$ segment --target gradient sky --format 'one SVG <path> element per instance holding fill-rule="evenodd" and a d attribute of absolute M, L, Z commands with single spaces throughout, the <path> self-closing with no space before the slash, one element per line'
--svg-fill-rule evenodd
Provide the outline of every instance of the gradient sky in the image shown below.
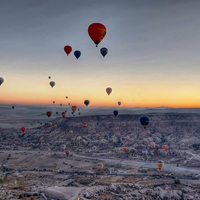
<path fill-rule="evenodd" d="M 65 104 L 69 102 L 74 105 L 82 105 L 85 98 L 90 100 L 90 106 L 116 106 L 118 101 L 122 102 L 122 107 L 156 107 L 160 106 L 179 107 L 200 107 L 200 10 L 200 0 L 104 0 L 98 1 L 88 0 L 10 0 L 0 2 L 0 75 L 5 81 L 0 87 L 0 103 L 23 104 L 51 104 L 54 100 L 59 104 Z M 97 22 L 104 24 L 107 29 L 107 33 L 97 49 L 88 34 L 88 25 Z M 63 49 L 66 44 L 72 46 L 73 51 L 68 57 Z M 104 59 L 99 51 L 101 47 L 107 47 L 109 52 Z M 73 54 L 74 50 L 80 50 L 82 54 L 78 61 Z M 106 87 L 112 87 L 113 91 L 109 97 L 105 91 Z M 56 82 L 55 88 L 51 88 L 49 84 L 51 80 Z M 67 101 L 64 96 L 70 97 Z M 48 76 L 53 77 L 49 81 Z"/>

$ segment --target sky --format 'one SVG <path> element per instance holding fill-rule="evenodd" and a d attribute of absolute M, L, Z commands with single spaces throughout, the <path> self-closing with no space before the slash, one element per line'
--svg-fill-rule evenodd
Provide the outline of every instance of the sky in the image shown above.
<path fill-rule="evenodd" d="M 200 20 L 200 0 L 194 0 L 103 0 L 99 1 L 89 0 L 18 0 L 0 1 L 0 77 L 4 77 L 4 82 L 0 87 L 0 104 L 50 104 L 54 101 L 58 104 L 69 104 L 79 106 L 83 106 L 86 99 L 90 100 L 90 106 L 116 106 L 119 100 L 122 107 L 153 107 L 166 106 L 176 108 L 200 108 L 200 92 L 199 88 L 200 72 Z M 107 34 L 97 48 L 88 34 L 89 25 L 96 22 L 104 24 L 107 30 Z M 68 57 L 63 49 L 67 45 L 72 46 L 72 53 Z M 99 51 L 103 47 L 108 48 L 108 54 L 103 58 Z M 73 54 L 75 50 L 81 50 L 81 57 L 77 60 Z M 110 86 L 114 91 L 108 96 L 105 89 Z M 48 83 L 55 80 L 56 85 L 52 88 Z"/>

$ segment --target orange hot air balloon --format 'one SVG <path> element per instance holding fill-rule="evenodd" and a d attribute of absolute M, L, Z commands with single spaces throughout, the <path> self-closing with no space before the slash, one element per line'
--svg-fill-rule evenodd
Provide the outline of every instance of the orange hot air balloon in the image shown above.
<path fill-rule="evenodd" d="M 125 152 L 129 151 L 128 150 L 127 146 L 126 148 L 125 146 L 123 150 L 125 151 L 123 152 Z"/>
<path fill-rule="evenodd" d="M 21 129 L 23 133 L 24 132 L 26 131 L 26 127 L 22 127 Z"/>
<path fill-rule="evenodd" d="M 162 145 L 162 150 L 164 151 L 168 149 L 168 145 Z"/>
<path fill-rule="evenodd" d="M 155 142 L 151 142 L 151 146 L 154 147 L 155 147 Z"/>
<path fill-rule="evenodd" d="M 71 109 L 74 113 L 77 109 L 77 107 L 76 106 L 72 106 Z"/>
<path fill-rule="evenodd" d="M 49 117 L 51 117 L 52 113 L 53 112 L 49 111 L 45 114 Z"/>
<path fill-rule="evenodd" d="M 112 91 L 112 88 L 108 87 L 107 89 L 106 87 L 106 91 L 109 96 Z"/>
<path fill-rule="evenodd" d="M 87 123 L 84 123 L 83 126 L 86 127 L 87 127 Z"/>
<path fill-rule="evenodd" d="M 66 112 L 62 112 L 62 117 L 65 118 L 66 116 Z"/>
<path fill-rule="evenodd" d="M 107 31 L 105 26 L 103 24 L 99 23 L 95 23 L 91 24 L 88 28 L 88 33 L 90 37 L 96 45 L 97 48 L 98 45 L 105 36 Z"/>
<path fill-rule="evenodd" d="M 70 46 L 66 46 L 65 45 L 64 50 L 68 56 L 71 52 L 72 50 L 72 47 Z"/>

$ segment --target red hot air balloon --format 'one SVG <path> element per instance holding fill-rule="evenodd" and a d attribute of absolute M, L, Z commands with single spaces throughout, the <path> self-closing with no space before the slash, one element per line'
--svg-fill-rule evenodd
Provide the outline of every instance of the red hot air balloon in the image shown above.
<path fill-rule="evenodd" d="M 105 26 L 103 24 L 99 23 L 95 23 L 91 24 L 88 28 L 88 33 L 90 37 L 96 45 L 97 48 L 98 45 L 105 36 L 107 31 Z"/>
<path fill-rule="evenodd" d="M 68 56 L 71 52 L 72 50 L 72 47 L 70 46 L 66 46 L 65 45 L 64 50 Z"/>
<path fill-rule="evenodd" d="M 155 142 L 151 142 L 151 147 L 155 147 Z"/>
<path fill-rule="evenodd" d="M 62 112 L 62 117 L 65 118 L 66 116 L 66 112 Z"/>
<path fill-rule="evenodd" d="M 106 87 L 106 91 L 109 96 L 112 91 L 112 88 L 108 87 L 107 89 Z"/>
<path fill-rule="evenodd" d="M 69 150 L 66 150 L 65 154 L 68 156 L 69 156 L 70 152 Z"/>
<path fill-rule="evenodd" d="M 72 106 L 71 109 L 74 113 L 77 109 L 77 107 L 76 106 Z"/>
<path fill-rule="evenodd" d="M 83 126 L 86 127 L 87 127 L 87 123 L 84 123 Z"/>
<path fill-rule="evenodd" d="M 51 117 L 52 113 L 53 112 L 49 111 L 45 114 L 49 117 Z"/>
<path fill-rule="evenodd" d="M 26 127 L 22 127 L 21 130 L 23 132 L 27 131 L 26 130 Z"/>

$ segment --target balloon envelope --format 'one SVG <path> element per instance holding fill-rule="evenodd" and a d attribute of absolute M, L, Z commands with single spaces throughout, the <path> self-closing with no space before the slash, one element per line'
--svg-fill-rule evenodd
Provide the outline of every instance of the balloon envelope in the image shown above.
<path fill-rule="evenodd" d="M 161 160 L 160 160 L 156 162 L 156 165 L 159 170 L 161 170 L 164 165 L 164 162 Z"/>
<path fill-rule="evenodd" d="M 105 36 L 107 31 L 105 26 L 103 24 L 99 23 L 95 23 L 91 24 L 88 28 L 88 33 L 90 37 L 96 45 L 97 48 L 98 45 Z"/>
<path fill-rule="evenodd" d="M 62 112 L 62 117 L 65 118 L 66 116 L 66 112 Z"/>
<path fill-rule="evenodd" d="M 12 109 L 14 109 L 14 106 L 12 106 Z"/>
<path fill-rule="evenodd" d="M 119 107 L 121 104 L 121 102 L 118 102 Z"/>
<path fill-rule="evenodd" d="M 77 106 L 72 106 L 71 109 L 74 113 L 77 109 Z"/>
<path fill-rule="evenodd" d="M 90 102 L 89 100 L 85 100 L 84 103 L 87 107 L 88 106 Z"/>
<path fill-rule="evenodd" d="M 103 169 L 104 165 L 102 163 L 98 163 L 97 166 L 98 169 Z"/>
<path fill-rule="evenodd" d="M 100 49 L 100 51 L 103 57 L 106 57 L 104 56 L 108 53 L 108 49 L 104 47 Z"/>
<path fill-rule="evenodd" d="M 150 121 L 149 117 L 145 116 L 142 116 L 140 119 L 140 123 L 142 124 L 145 129 L 146 127 L 149 123 L 149 119 Z"/>
<path fill-rule="evenodd" d="M 78 50 L 77 49 L 74 53 L 74 54 L 77 59 L 81 56 L 81 52 Z"/>
<path fill-rule="evenodd" d="M 126 152 L 127 152 L 128 148 L 126 147 L 125 146 L 123 150 Z"/>
<path fill-rule="evenodd" d="M 49 111 L 45 114 L 49 117 L 51 117 L 52 113 L 53 112 Z"/>
<path fill-rule="evenodd" d="M 52 82 L 51 80 L 50 85 L 52 88 L 55 86 L 55 82 L 53 81 Z"/>
<path fill-rule="evenodd" d="M 47 78 L 51 79 L 51 76 L 50 76 Z"/>
<path fill-rule="evenodd" d="M 84 123 L 83 126 L 86 127 L 87 127 L 87 123 Z"/>
<path fill-rule="evenodd" d="M 26 130 L 26 127 L 22 127 L 21 130 L 23 132 L 27 131 Z"/>
<path fill-rule="evenodd" d="M 64 47 L 64 50 L 68 56 L 71 52 L 72 50 L 72 47 L 67 45 L 67 46 Z"/>
<path fill-rule="evenodd" d="M 4 81 L 4 80 L 1 76 L 0 79 L 0 86 Z"/>
<path fill-rule="evenodd" d="M 126 142 L 127 141 L 131 138 L 127 135 L 126 137 L 125 137 Z"/>
<path fill-rule="evenodd" d="M 147 154 L 148 153 L 147 149 L 143 149 L 142 152 L 143 154 Z"/>
<path fill-rule="evenodd" d="M 118 115 L 118 111 L 116 110 L 114 110 L 113 113 L 116 117 Z"/>
<path fill-rule="evenodd" d="M 168 145 L 162 145 L 162 150 L 164 151 L 168 149 L 169 148 Z"/>
<path fill-rule="evenodd" d="M 155 142 L 151 142 L 151 146 L 154 147 L 155 147 Z"/>
<path fill-rule="evenodd" d="M 106 91 L 109 96 L 112 91 L 112 88 L 108 87 L 107 89 L 106 87 Z"/>
<path fill-rule="evenodd" d="M 69 150 L 66 150 L 65 154 L 68 156 L 69 156 L 70 152 Z"/>

